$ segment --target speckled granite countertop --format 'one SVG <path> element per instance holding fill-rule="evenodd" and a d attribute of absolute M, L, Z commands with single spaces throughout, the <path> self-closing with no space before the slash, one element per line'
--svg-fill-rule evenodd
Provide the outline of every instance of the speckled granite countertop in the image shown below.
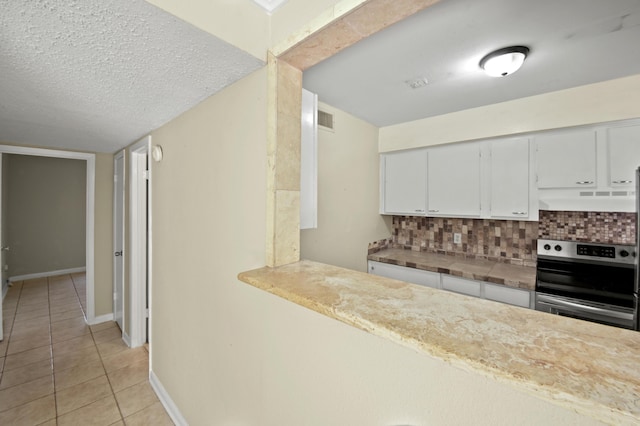
<path fill-rule="evenodd" d="M 444 273 L 456 276 L 530 290 L 535 290 L 536 271 L 534 267 L 514 265 L 481 259 L 473 259 L 455 256 L 393 248 L 389 248 L 370 255 L 366 259 L 391 264 L 410 267 L 435 272 Z"/>
<path fill-rule="evenodd" d="M 536 396 L 611 424 L 640 424 L 640 333 L 567 318 L 493 302 L 309 261 L 302 261 L 275 268 L 263 268 L 238 274 L 240 280 L 325 315 L 428 355 L 442 359 L 468 371 L 476 372 L 513 385 Z"/>

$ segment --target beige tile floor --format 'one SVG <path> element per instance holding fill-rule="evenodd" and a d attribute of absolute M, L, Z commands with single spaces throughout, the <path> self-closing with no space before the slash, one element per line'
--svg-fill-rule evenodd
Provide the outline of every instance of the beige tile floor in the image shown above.
<path fill-rule="evenodd" d="M 13 283 L 3 303 L 4 340 L 0 344 L 0 425 L 174 425 L 148 383 L 148 353 L 146 348 L 129 349 L 122 341 L 120 331 L 113 321 L 93 326 L 87 326 L 84 319 L 85 287 L 85 274 L 72 274 Z"/>

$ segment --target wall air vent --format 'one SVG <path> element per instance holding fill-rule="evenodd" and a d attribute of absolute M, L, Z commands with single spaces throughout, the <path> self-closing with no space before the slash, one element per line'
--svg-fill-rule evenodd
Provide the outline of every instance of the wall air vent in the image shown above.
<path fill-rule="evenodd" d="M 596 191 L 596 196 L 609 196 L 611 195 L 609 191 Z"/>
<path fill-rule="evenodd" d="M 593 192 L 591 191 L 581 191 L 580 194 L 580 196 L 593 196 Z"/>
<path fill-rule="evenodd" d="M 326 129 L 334 130 L 334 118 L 333 114 L 320 110 L 317 111 L 318 125 Z"/>

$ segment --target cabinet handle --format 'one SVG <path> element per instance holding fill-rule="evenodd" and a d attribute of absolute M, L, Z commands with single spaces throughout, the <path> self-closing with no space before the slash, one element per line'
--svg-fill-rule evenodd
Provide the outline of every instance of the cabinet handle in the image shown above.
<path fill-rule="evenodd" d="M 519 211 L 516 211 L 512 212 L 512 214 L 517 215 L 526 215 L 527 213 L 528 212 Z"/>
<path fill-rule="evenodd" d="M 595 182 L 591 181 L 577 181 L 576 184 L 581 185 L 593 184 Z"/>
<path fill-rule="evenodd" d="M 418 212 L 424 212 L 424 210 L 422 209 L 416 209 L 413 211 Z"/>
<path fill-rule="evenodd" d="M 439 210 L 435 209 L 430 209 L 427 211 L 432 212 L 439 212 Z"/>
<path fill-rule="evenodd" d="M 614 181 L 611 183 L 618 184 L 623 184 L 632 183 L 632 181 L 630 180 L 616 180 L 618 181 Z"/>

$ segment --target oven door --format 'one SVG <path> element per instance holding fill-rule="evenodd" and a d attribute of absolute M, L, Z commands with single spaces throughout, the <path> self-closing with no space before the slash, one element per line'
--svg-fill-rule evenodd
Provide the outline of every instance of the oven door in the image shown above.
<path fill-rule="evenodd" d="M 593 302 L 595 307 L 601 304 L 616 306 L 633 309 L 635 305 L 633 296 L 634 292 L 634 265 L 622 265 L 600 264 L 596 262 L 583 262 L 549 259 L 539 256 L 537 267 L 536 291 L 546 294 L 560 296 L 564 298 L 588 301 L 587 303 Z"/>
<path fill-rule="evenodd" d="M 634 318 L 634 309 L 625 307 L 555 295 L 536 292 L 535 303 L 535 309 L 541 311 L 568 317 L 574 318 L 630 329 L 635 329 Z"/>

